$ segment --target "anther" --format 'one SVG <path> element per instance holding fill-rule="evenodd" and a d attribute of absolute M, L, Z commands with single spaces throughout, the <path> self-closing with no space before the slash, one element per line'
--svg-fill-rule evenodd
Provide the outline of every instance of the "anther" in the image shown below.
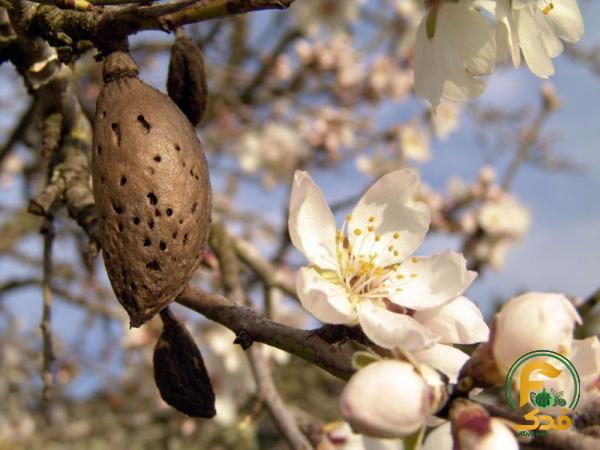
<path fill-rule="evenodd" d="M 548 15 L 554 8 L 554 4 L 552 3 L 550 3 L 542 10 L 545 15 Z"/>

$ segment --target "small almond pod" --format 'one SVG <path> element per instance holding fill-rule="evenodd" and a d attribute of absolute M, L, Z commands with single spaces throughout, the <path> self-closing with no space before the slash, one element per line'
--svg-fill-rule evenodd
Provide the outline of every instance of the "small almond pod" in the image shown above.
<path fill-rule="evenodd" d="M 164 401 L 177 410 L 192 417 L 212 418 L 216 415 L 215 404 L 215 395 L 201 354 L 192 337 L 182 324 L 173 317 L 167 308 L 161 314 L 164 326 L 163 331 L 155 346 L 153 359 L 154 375 L 155 382 Z"/>
<path fill-rule="evenodd" d="M 205 113 L 207 105 L 208 91 L 203 56 L 199 47 L 186 35 L 181 27 L 176 33 L 176 39 L 172 48 L 167 81 L 167 91 L 170 97 L 182 111 L 193 125 L 197 125 Z"/>
<path fill-rule="evenodd" d="M 92 167 L 93 189 L 100 225 L 101 242 L 106 268 L 114 291 L 119 301 L 129 314 L 131 326 L 138 327 L 159 312 L 182 292 L 200 262 L 209 232 L 211 208 L 211 190 L 207 165 L 200 143 L 193 128 L 187 118 L 167 96 L 139 80 L 136 63 L 125 52 L 114 52 L 106 58 L 104 66 L 104 84 L 97 103 L 94 130 Z"/>

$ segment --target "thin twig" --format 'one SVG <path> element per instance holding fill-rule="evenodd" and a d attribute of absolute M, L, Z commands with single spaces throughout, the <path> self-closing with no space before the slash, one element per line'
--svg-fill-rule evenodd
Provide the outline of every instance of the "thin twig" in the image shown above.
<path fill-rule="evenodd" d="M 286 276 L 282 272 L 277 270 L 267 259 L 263 257 L 256 247 L 249 242 L 237 237 L 230 235 L 231 242 L 239 258 L 255 272 L 263 281 L 267 287 L 275 287 L 280 289 L 291 297 L 296 298 L 297 296 L 295 284 L 292 278 Z"/>
<path fill-rule="evenodd" d="M 254 345 L 247 349 L 247 354 L 258 389 L 259 397 L 266 405 L 272 417 L 280 432 L 293 450 L 312 450 L 312 446 L 302 433 L 280 395 L 273 380 L 268 360 L 265 356 L 261 347 Z M 239 262 L 228 233 L 222 223 L 213 224 L 209 241 L 216 253 L 221 267 L 222 280 L 224 289 L 227 294 L 239 306 L 252 304 L 246 297 L 240 278 Z"/>
<path fill-rule="evenodd" d="M 44 233 L 43 264 L 43 277 L 42 281 L 43 303 L 41 326 L 43 345 L 43 353 L 42 376 L 43 385 L 42 398 L 42 407 L 44 416 L 47 423 L 51 424 L 51 416 L 49 411 L 49 407 L 52 395 L 53 387 L 52 367 L 54 359 L 52 337 L 51 313 L 52 303 L 52 290 L 51 286 L 52 278 L 52 246 L 54 238 L 54 229 L 52 219 L 50 218 L 45 221 L 42 232 Z"/>
<path fill-rule="evenodd" d="M 17 125 L 13 129 L 11 133 L 6 142 L 1 145 L 0 150 L 0 163 L 10 152 L 13 148 L 16 143 L 21 139 L 26 129 L 30 125 L 33 120 L 33 115 L 35 102 L 31 101 L 29 105 L 19 119 Z"/>
<path fill-rule="evenodd" d="M 553 110 L 544 106 L 536 117 L 533 122 L 523 133 L 520 139 L 517 151 L 510 163 L 502 179 L 501 187 L 507 192 L 519 168 L 528 160 L 531 151 L 538 139 L 542 127 L 552 111 Z"/>
<path fill-rule="evenodd" d="M 268 359 L 264 355 L 263 348 L 259 346 L 252 346 L 248 351 L 250 364 L 258 389 L 260 398 L 266 405 L 277 427 L 292 449 L 297 450 L 309 450 L 313 448 L 309 441 L 299 428 L 294 418 L 284 403 L 276 387 L 272 377 Z"/>

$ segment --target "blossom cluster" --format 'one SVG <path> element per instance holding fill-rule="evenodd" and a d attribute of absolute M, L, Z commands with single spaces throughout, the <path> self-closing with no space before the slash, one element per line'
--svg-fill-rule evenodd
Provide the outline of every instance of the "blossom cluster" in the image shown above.
<path fill-rule="evenodd" d="M 404 19 L 402 24 L 416 34 L 416 46 L 414 66 L 414 86 L 416 94 L 425 99 L 435 108 L 443 101 L 460 102 L 475 98 L 484 92 L 486 85 L 485 77 L 493 73 L 497 63 L 509 59 L 515 67 L 520 67 L 522 60 L 537 77 L 546 78 L 554 74 L 553 59 L 563 52 L 563 41 L 570 43 L 579 41 L 584 31 L 584 21 L 575 0 L 424 0 L 425 14 L 412 1 L 396 0 L 399 17 Z M 344 25 L 357 19 L 361 2 L 354 0 L 341 2 L 300 2 L 295 10 L 298 23 L 315 34 L 318 24 L 318 17 L 336 36 L 344 32 Z M 321 10 L 316 9 L 312 3 L 319 3 Z"/>
<path fill-rule="evenodd" d="M 377 352 L 358 352 L 355 356 L 356 372 L 348 382 L 340 398 L 340 412 L 351 429 L 341 425 L 334 430 L 344 435 L 344 442 L 357 442 L 354 432 L 370 437 L 356 445 L 381 449 L 380 440 L 391 445 L 389 439 L 403 438 L 419 432 L 427 424 L 440 425 L 440 419 L 433 417 L 447 401 L 447 383 L 454 384 L 466 374 L 489 384 L 501 384 L 511 364 L 526 352 L 543 348 L 569 355 L 581 373 L 584 389 L 593 390 L 600 374 L 600 343 L 596 337 L 580 341 L 573 339 L 574 326 L 582 321 L 572 303 L 564 295 L 532 292 L 511 299 L 497 315 L 490 332 L 478 307 L 463 295 L 478 275 L 468 269 L 463 255 L 449 251 L 430 256 L 413 255 L 424 239 L 431 221 L 429 207 L 418 200 L 419 180 L 414 172 L 406 169 L 388 173 L 368 189 L 339 227 L 321 191 L 307 172 L 296 171 L 291 196 L 288 225 L 292 243 L 310 263 L 298 270 L 297 293 L 303 307 L 322 322 L 360 327 Z M 424 448 L 452 448 L 451 435 L 456 443 L 478 441 L 482 446 L 463 448 L 519 448 L 510 429 L 479 406 L 454 401 L 450 410 L 450 423 L 439 426 L 429 437 Z M 528 223 L 503 222 L 503 208 L 516 208 L 513 199 L 500 197 L 479 210 L 479 225 L 493 236 L 509 236 L 520 232 Z M 487 432 L 482 434 L 470 429 L 473 416 L 486 423 Z M 471 357 L 454 345 L 482 343 Z"/>
<path fill-rule="evenodd" d="M 562 41 L 577 42 L 583 34 L 584 24 L 576 0 L 498 0 L 494 2 L 469 0 L 451 1 L 434 0 L 426 2 L 429 8 L 418 29 L 415 68 L 415 90 L 418 95 L 426 99 L 435 107 L 443 100 L 464 101 L 478 96 L 484 91 L 486 84 L 483 78 L 493 72 L 497 61 L 510 57 L 514 66 L 519 67 L 521 63 L 521 53 L 530 70 L 539 77 L 546 78 L 554 73 L 553 59 L 563 51 Z M 495 18 L 495 26 L 485 15 L 486 11 Z"/>

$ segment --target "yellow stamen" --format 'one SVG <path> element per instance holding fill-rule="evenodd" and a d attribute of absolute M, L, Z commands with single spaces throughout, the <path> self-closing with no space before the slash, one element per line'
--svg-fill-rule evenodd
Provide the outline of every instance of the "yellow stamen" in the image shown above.
<path fill-rule="evenodd" d="M 554 8 L 554 4 L 552 3 L 550 3 L 542 10 L 545 15 L 548 15 Z"/>

